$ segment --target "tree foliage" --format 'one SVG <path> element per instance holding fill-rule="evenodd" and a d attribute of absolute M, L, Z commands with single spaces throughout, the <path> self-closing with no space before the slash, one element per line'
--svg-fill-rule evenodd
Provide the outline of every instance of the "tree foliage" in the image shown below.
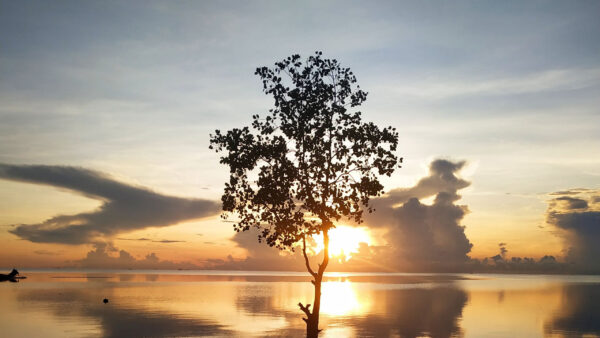
<path fill-rule="evenodd" d="M 282 249 L 289 248 L 306 237 L 333 228 L 336 221 L 345 218 L 362 223 L 363 210 L 374 211 L 369 204 L 370 197 L 381 195 L 383 187 L 378 178 L 379 175 L 391 175 L 400 160 L 394 153 L 397 147 L 398 134 L 393 127 L 380 128 L 374 124 L 362 122 L 361 111 L 353 111 L 366 100 L 367 94 L 356 83 L 356 77 L 349 68 L 344 68 L 334 59 L 324 59 L 320 51 L 303 61 L 299 55 L 293 55 L 275 64 L 275 68 L 259 67 L 255 73 L 262 81 L 264 93 L 274 98 L 274 107 L 263 117 L 253 114 L 251 127 L 236 128 L 223 133 L 218 130 L 211 134 L 210 148 L 225 153 L 219 161 L 230 168 L 230 176 L 222 197 L 224 215 L 235 213 L 239 218 L 234 224 L 235 231 L 244 231 L 254 227 L 259 229 L 259 241 L 264 239 L 268 245 Z"/>

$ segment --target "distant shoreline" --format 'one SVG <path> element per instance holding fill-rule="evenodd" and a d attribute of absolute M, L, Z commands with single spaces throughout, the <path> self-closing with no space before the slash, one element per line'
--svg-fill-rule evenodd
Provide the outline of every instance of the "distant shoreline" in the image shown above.
<path fill-rule="evenodd" d="M 21 273 L 97 273 L 132 274 L 199 275 L 216 276 L 271 276 L 294 277 L 311 277 L 304 271 L 257 270 L 218 270 L 186 269 L 169 270 L 161 269 L 112 269 L 104 268 L 100 269 L 84 268 L 18 268 Z M 326 276 L 331 278 L 340 277 L 358 277 L 362 276 L 366 277 L 377 276 L 427 276 L 436 275 L 443 276 L 466 275 L 500 275 L 561 276 L 571 275 L 576 276 L 580 275 L 585 276 L 600 276 L 600 273 L 588 272 L 590 273 L 580 272 L 533 272 L 511 271 L 473 271 L 467 272 L 463 271 L 449 272 L 383 272 L 379 271 L 363 272 L 332 272 L 325 273 Z M 0 271 L 8 271 L 12 268 L 0 268 Z"/>

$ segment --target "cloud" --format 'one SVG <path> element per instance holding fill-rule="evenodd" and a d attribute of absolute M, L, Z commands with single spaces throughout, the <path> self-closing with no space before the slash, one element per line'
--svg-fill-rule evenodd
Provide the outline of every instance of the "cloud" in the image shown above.
<path fill-rule="evenodd" d="M 51 251 L 47 250 L 35 250 L 34 253 L 38 255 L 55 256 L 60 255 L 62 252 Z"/>
<path fill-rule="evenodd" d="M 573 195 L 577 195 L 583 193 L 585 193 L 591 191 L 591 189 L 579 188 L 575 188 L 573 189 L 563 190 L 549 193 L 549 195 L 554 196 Z"/>
<path fill-rule="evenodd" d="M 373 200 L 376 211 L 366 217 L 366 222 L 369 226 L 384 228 L 387 232 L 384 238 L 387 242 L 386 249 L 380 253 L 381 259 L 387 261 L 387 265 L 398 270 L 430 270 L 447 269 L 452 266 L 459 266 L 469 261 L 468 254 L 473 246 L 466 236 L 460 222 L 468 211 L 466 206 L 455 204 L 461 198 L 456 192 L 471 184 L 457 175 L 467 162 L 461 161 L 455 162 L 443 159 L 436 159 L 429 165 L 429 175 L 421 179 L 414 187 L 391 190 L 387 195 Z M 419 200 L 435 196 L 433 204 L 429 205 L 424 204 Z"/>
<path fill-rule="evenodd" d="M 499 246 L 500 253 L 493 256 L 485 258 L 481 261 L 473 259 L 469 263 L 469 270 L 472 271 L 493 273 L 494 272 L 507 272 L 530 273 L 554 273 L 577 272 L 572 270 L 570 266 L 564 263 L 558 262 L 555 256 L 545 255 L 537 260 L 530 257 L 520 257 L 514 256 L 509 259 L 507 256 L 508 251 L 505 246 Z"/>
<path fill-rule="evenodd" d="M 187 241 L 175 240 L 168 240 L 164 239 L 162 240 L 154 240 L 151 242 L 162 243 L 168 244 L 173 243 L 183 243 Z"/>
<path fill-rule="evenodd" d="M 508 252 L 508 249 L 506 248 L 507 244 L 503 242 L 502 242 L 498 244 L 499 246 L 500 253 L 500 257 L 504 259 L 506 256 Z"/>
<path fill-rule="evenodd" d="M 236 246 L 245 250 L 247 255 L 245 259 L 239 260 L 234 259 L 231 255 L 224 259 L 211 259 L 206 261 L 206 268 L 217 269 L 246 270 L 289 271 L 304 271 L 305 267 L 303 259 L 298 251 L 293 252 L 283 251 L 269 246 L 264 242 L 258 242 L 258 231 L 252 227 L 249 231 L 237 232 L 231 239 L 236 245 Z"/>
<path fill-rule="evenodd" d="M 565 209 L 569 210 L 580 209 L 584 209 L 588 208 L 588 202 L 582 199 L 567 196 L 563 196 L 561 197 L 556 198 L 552 201 L 557 202 L 563 202 L 565 203 L 561 203 Z"/>
<path fill-rule="evenodd" d="M 34 165 L 14 165 L 0 164 L 0 179 L 47 185 L 67 189 L 85 196 L 106 202 L 97 210 L 73 215 L 60 215 L 36 224 L 22 224 L 8 231 L 30 242 L 74 244 L 92 243 L 100 239 L 110 238 L 118 234 L 153 227 L 164 227 L 190 220 L 217 215 L 220 206 L 215 201 L 168 196 L 154 192 L 145 188 L 129 185 L 115 180 L 99 172 L 77 167 Z"/>
<path fill-rule="evenodd" d="M 394 89 L 396 93 L 405 96 L 432 99 L 445 99 L 460 96 L 485 96 L 508 95 L 575 90 L 600 85 L 600 68 L 580 69 L 552 69 L 516 76 L 487 79 L 432 79 L 419 83 L 411 83 L 405 86 L 396 86 Z"/>
<path fill-rule="evenodd" d="M 578 197 L 568 196 L 562 196 L 554 198 L 549 201 L 546 216 L 547 223 L 553 226 L 559 230 L 564 239 L 567 252 L 566 260 L 583 271 L 600 271 L 600 246 L 597 245 L 600 243 L 600 208 L 595 201 L 595 197 L 600 191 L 594 190 L 587 190 L 575 195 Z"/>
<path fill-rule="evenodd" d="M 177 240 L 173 240 L 163 239 L 155 240 L 147 238 L 117 238 L 118 240 L 135 241 L 146 241 L 156 243 L 163 243 L 167 244 L 172 243 L 183 243 L 187 241 Z"/>
<path fill-rule="evenodd" d="M 421 199 L 435 195 L 441 192 L 454 193 L 458 190 L 468 187 L 471 183 L 460 178 L 455 175 L 458 172 L 465 166 L 466 162 L 462 161 L 454 162 L 442 159 L 436 159 L 429 165 L 429 175 L 419 180 L 415 186 L 410 188 L 401 188 L 392 190 L 385 197 L 377 199 L 374 202 L 376 206 L 392 206 L 399 203 L 405 203 L 411 198 Z"/>
<path fill-rule="evenodd" d="M 198 265 L 188 262 L 176 262 L 160 260 L 155 253 L 150 253 L 142 259 L 137 259 L 128 252 L 124 250 L 120 250 L 107 242 L 98 242 L 94 244 L 94 249 L 88 252 L 85 258 L 70 262 L 76 267 L 85 268 L 108 269 L 200 269 Z"/>

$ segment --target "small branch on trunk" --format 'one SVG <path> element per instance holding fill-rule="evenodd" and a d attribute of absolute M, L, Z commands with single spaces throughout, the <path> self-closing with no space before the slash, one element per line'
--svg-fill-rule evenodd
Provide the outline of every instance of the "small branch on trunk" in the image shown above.
<path fill-rule="evenodd" d="M 307 304 L 305 307 L 300 301 L 298 304 L 298 305 L 303 312 L 310 318 L 311 314 L 310 310 L 311 304 Z"/>

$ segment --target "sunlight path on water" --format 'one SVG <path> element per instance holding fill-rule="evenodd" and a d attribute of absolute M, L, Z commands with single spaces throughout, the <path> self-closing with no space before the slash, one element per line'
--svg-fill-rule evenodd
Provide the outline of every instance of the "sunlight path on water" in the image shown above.
<path fill-rule="evenodd" d="M 362 304 L 359 300 L 358 295 L 351 282 L 346 281 L 344 282 L 324 282 L 322 288 L 321 313 L 336 316 L 355 314 L 360 313 L 365 304 Z"/>

